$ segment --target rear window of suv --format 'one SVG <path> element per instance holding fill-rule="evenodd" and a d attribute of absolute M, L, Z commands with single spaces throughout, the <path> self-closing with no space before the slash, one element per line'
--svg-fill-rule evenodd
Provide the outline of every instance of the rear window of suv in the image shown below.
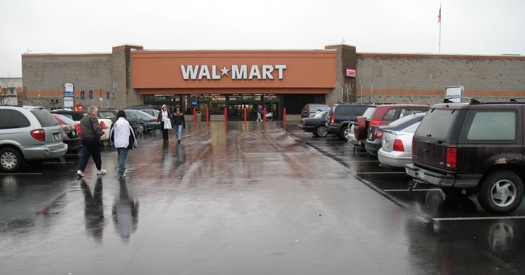
<path fill-rule="evenodd" d="M 452 127 L 458 112 L 454 109 L 434 109 L 430 110 L 423 120 L 418 129 L 416 134 L 419 136 L 427 137 L 439 140 L 446 140 Z M 425 123 L 424 120 L 432 121 L 432 123 Z"/>
<path fill-rule="evenodd" d="M 52 116 L 48 111 L 41 109 L 33 109 L 35 110 L 31 110 L 31 111 L 35 116 L 40 123 L 42 127 L 48 127 L 53 126 L 58 124 L 58 122 L 55 117 Z"/>
<path fill-rule="evenodd" d="M 0 129 L 6 129 L 19 128 L 28 127 L 30 126 L 30 122 L 23 113 L 20 112 L 16 110 L 8 109 L 3 109 L 1 110 L 0 111 L 0 117 L 3 119 L 0 119 Z"/>

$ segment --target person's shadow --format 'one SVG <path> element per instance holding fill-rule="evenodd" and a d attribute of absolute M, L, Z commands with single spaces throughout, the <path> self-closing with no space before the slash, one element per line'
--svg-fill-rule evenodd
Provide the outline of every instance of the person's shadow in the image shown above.
<path fill-rule="evenodd" d="M 127 188 L 125 179 L 120 179 L 120 188 L 119 197 L 115 201 L 112 212 L 114 225 L 116 230 L 120 235 L 124 242 L 128 242 L 131 234 L 135 232 L 138 226 L 138 213 L 139 205 L 138 201 L 130 196 Z"/>
<path fill-rule="evenodd" d="M 92 193 L 84 179 L 82 179 L 81 186 L 84 195 L 85 201 L 85 207 L 84 211 L 85 217 L 85 225 L 87 233 L 92 236 L 97 243 L 101 243 L 103 238 L 104 222 L 104 210 L 102 194 L 103 188 L 102 178 L 98 177 Z"/>

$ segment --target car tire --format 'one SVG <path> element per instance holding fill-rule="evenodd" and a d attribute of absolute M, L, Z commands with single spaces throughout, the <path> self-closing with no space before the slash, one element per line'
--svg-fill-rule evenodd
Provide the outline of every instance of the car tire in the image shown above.
<path fill-rule="evenodd" d="M 19 169 L 22 163 L 22 159 L 21 155 L 16 149 L 7 147 L 1 150 L 0 151 L 0 170 L 4 172 L 13 172 Z"/>
<path fill-rule="evenodd" d="M 523 196 L 523 183 L 520 177 L 514 172 L 507 170 L 499 170 L 488 175 L 482 182 L 478 196 L 478 203 L 487 211 L 493 213 L 508 213 L 514 211 L 521 203 Z"/>
<path fill-rule="evenodd" d="M 322 125 L 320 126 L 318 126 L 315 131 L 314 134 L 319 137 L 326 137 L 328 134 L 328 130 L 326 126 Z"/>
<path fill-rule="evenodd" d="M 346 135 L 347 130 L 348 132 L 348 127 L 343 126 L 340 130 L 338 134 L 339 139 L 342 140 L 346 141 L 347 140 Z"/>

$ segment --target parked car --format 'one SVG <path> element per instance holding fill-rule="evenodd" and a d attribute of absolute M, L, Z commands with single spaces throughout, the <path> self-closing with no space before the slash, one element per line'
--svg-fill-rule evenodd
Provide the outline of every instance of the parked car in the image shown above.
<path fill-rule="evenodd" d="M 334 134 L 338 136 L 342 141 L 347 139 L 346 133 L 348 129 L 348 125 L 350 122 L 355 120 L 357 116 L 361 116 L 367 109 L 369 105 L 368 104 L 346 103 L 338 103 L 333 105 L 328 114 L 326 118 L 326 126 L 329 134 Z"/>
<path fill-rule="evenodd" d="M 407 115 L 422 112 L 426 112 L 430 107 L 426 105 L 402 104 L 387 104 L 383 105 L 373 105 L 369 106 L 362 116 L 358 116 L 352 123 L 351 129 L 347 132 L 348 141 L 354 145 L 364 147 L 367 139 L 369 127 L 386 125 L 393 121 L 403 117 Z"/>
<path fill-rule="evenodd" d="M 72 120 L 65 116 L 58 114 L 52 114 L 62 126 L 64 131 L 63 142 L 67 144 L 68 148 L 67 152 L 77 152 L 80 146 L 80 123 Z"/>
<path fill-rule="evenodd" d="M 160 111 L 156 109 L 140 109 L 140 110 L 149 114 L 155 117 L 158 117 L 158 115 Z"/>
<path fill-rule="evenodd" d="M 69 110 L 57 109 L 50 112 L 53 114 L 60 114 L 65 116 L 75 121 L 79 121 L 85 116 L 87 112 L 85 111 L 77 111 Z"/>
<path fill-rule="evenodd" d="M 384 135 L 382 139 L 382 146 L 379 150 L 377 155 L 378 159 L 382 166 L 398 168 L 404 168 L 407 163 L 412 163 L 412 138 L 416 130 L 420 123 L 419 121 L 403 129 L 399 130 L 384 130 Z"/>
<path fill-rule="evenodd" d="M 63 130 L 59 123 L 48 111 L 41 107 L 0 106 L 0 147 L 0 171 L 5 172 L 13 172 L 19 169 L 23 162 L 29 162 L 37 163 L 49 159 L 61 157 L 67 152 L 68 147 L 63 141 Z"/>
<path fill-rule="evenodd" d="M 319 137 L 325 137 L 328 135 L 328 131 L 326 125 L 326 115 L 327 117 L 329 111 L 324 111 L 315 115 L 314 117 L 310 118 L 302 118 L 299 124 L 299 128 L 306 132 L 310 132 Z"/>
<path fill-rule="evenodd" d="M 426 183 L 440 187 L 448 198 L 456 198 L 477 194 L 478 203 L 487 211 L 494 213 L 506 213 L 514 211 L 522 202 L 524 192 L 525 150 L 525 102 L 512 102 L 481 103 L 473 100 L 469 103 L 462 102 L 458 103 L 447 102 L 433 105 L 415 132 L 413 140 L 413 163 L 405 165 L 405 171 L 417 183 Z"/>
<path fill-rule="evenodd" d="M 321 104 L 309 103 L 311 104 L 306 104 L 303 108 L 301 112 L 301 118 L 309 118 L 313 117 L 316 113 L 329 110 L 331 108 L 327 105 L 325 104 Z"/>
<path fill-rule="evenodd" d="M 100 117 L 100 114 L 98 114 L 99 122 L 100 126 L 106 135 L 101 138 L 101 142 L 107 146 L 109 146 L 109 133 L 111 126 L 113 122 L 110 118 L 104 118 Z M 86 111 L 82 111 L 60 110 L 52 110 L 51 113 L 54 114 L 61 114 L 72 119 L 72 120 L 77 121 L 79 122 L 87 113 Z"/>
<path fill-rule="evenodd" d="M 98 113 L 98 117 L 104 119 L 111 119 L 113 124 L 114 123 L 116 122 L 117 116 L 118 111 L 114 109 L 99 109 Z M 136 116 L 128 117 L 126 114 L 126 117 L 128 121 L 132 127 L 136 135 L 140 134 L 144 132 L 145 126 L 140 122 Z"/>
<path fill-rule="evenodd" d="M 136 118 L 144 127 L 143 134 L 149 133 L 151 130 L 160 129 L 160 125 L 158 122 L 158 118 L 150 115 L 140 110 L 129 109 L 125 109 L 126 115 L 129 119 L 134 119 Z"/>
<path fill-rule="evenodd" d="M 377 156 L 378 151 L 382 146 L 382 139 L 384 131 L 388 130 L 395 131 L 403 129 L 422 120 L 426 112 L 421 112 L 408 115 L 393 121 L 387 125 L 381 126 L 370 126 L 365 144 L 365 148 L 368 153 L 372 155 Z"/>

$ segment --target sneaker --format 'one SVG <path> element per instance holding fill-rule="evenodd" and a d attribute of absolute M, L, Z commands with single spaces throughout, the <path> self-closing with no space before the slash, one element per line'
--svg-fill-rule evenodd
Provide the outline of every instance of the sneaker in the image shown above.
<path fill-rule="evenodd" d="M 120 175 L 119 178 L 125 178 L 126 176 L 125 172 L 124 174 Z"/>
<path fill-rule="evenodd" d="M 102 175 L 106 174 L 107 171 L 103 169 L 97 171 L 97 175 Z"/>
<path fill-rule="evenodd" d="M 80 178 L 84 177 L 84 173 L 82 171 L 78 170 L 77 172 L 77 176 Z"/>

